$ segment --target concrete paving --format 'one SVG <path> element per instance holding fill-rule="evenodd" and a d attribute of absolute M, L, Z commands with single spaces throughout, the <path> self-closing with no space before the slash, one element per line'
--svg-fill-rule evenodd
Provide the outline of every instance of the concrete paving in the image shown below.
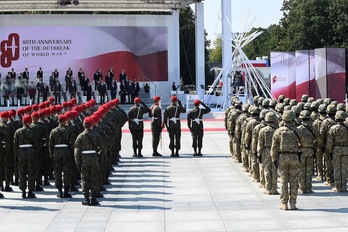
<path fill-rule="evenodd" d="M 279 201 L 279 196 L 269 196 L 263 194 L 263 190 L 258 187 L 258 183 L 254 183 L 247 173 L 241 172 L 241 165 L 233 161 L 228 154 L 228 137 L 223 128 L 223 120 L 206 120 L 204 140 L 203 157 L 196 158 L 192 157 L 191 138 L 187 130 L 185 122 L 181 123 L 183 127 L 181 157 L 170 159 L 168 145 L 169 140 L 167 132 L 163 134 L 163 145 L 160 151 L 164 156 L 163 158 L 151 158 L 151 134 L 146 129 L 143 153 L 146 158 L 131 158 L 131 137 L 125 126 L 122 143 L 123 147 L 121 163 L 115 169 L 110 178 L 111 182 L 104 194 L 105 198 L 100 199 L 101 206 L 94 207 L 88 207 L 80 205 L 83 198 L 81 191 L 74 193 L 72 199 L 58 199 L 53 185 L 45 189 L 45 193 L 37 193 L 37 199 L 30 199 L 22 200 L 19 189 L 15 187 L 13 193 L 4 193 L 6 198 L 0 200 L 0 231 L 116 231 L 149 232 L 195 231 L 200 232 L 209 231 L 213 232 L 228 231 L 348 231 L 348 208 L 347 193 L 332 193 L 329 187 L 324 186 L 321 182 L 314 181 L 314 193 L 298 196 L 298 211 L 282 211 L 278 209 Z M 145 122 L 145 127 L 149 129 L 149 122 Z"/>

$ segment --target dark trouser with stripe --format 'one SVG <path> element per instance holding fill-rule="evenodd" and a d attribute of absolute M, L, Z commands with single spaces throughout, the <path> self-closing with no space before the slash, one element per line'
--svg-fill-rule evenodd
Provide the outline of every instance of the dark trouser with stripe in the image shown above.
<path fill-rule="evenodd" d="M 180 142 L 181 136 L 181 128 L 172 128 L 168 129 L 170 141 L 169 148 L 170 150 L 174 150 L 175 147 L 177 151 L 180 150 L 181 146 Z"/>

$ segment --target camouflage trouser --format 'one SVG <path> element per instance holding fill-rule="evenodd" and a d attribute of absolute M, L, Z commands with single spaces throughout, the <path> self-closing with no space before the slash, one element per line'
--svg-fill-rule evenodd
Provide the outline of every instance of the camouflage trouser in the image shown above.
<path fill-rule="evenodd" d="M 53 158 L 53 162 L 55 177 L 55 185 L 58 189 L 63 187 L 63 178 L 62 173 L 64 173 L 64 187 L 70 187 L 72 179 L 73 169 L 73 162 L 71 154 L 71 151 L 67 148 L 56 148 L 54 149 Z"/>
<path fill-rule="evenodd" d="M 333 183 L 333 172 L 332 161 L 328 152 L 326 150 L 324 156 L 325 171 L 325 175 L 327 183 Z"/>
<path fill-rule="evenodd" d="M 242 160 L 243 168 L 247 171 L 249 171 L 249 160 L 248 153 L 249 153 L 247 149 L 244 146 L 244 144 L 241 144 L 241 150 Z"/>
<path fill-rule="evenodd" d="M 278 168 L 280 176 L 281 192 L 281 197 L 280 195 L 281 203 L 283 204 L 287 204 L 289 200 L 291 204 L 296 204 L 296 202 L 298 191 L 298 180 L 299 164 L 298 155 L 293 153 L 281 153 L 279 156 L 279 168 Z M 289 188 L 290 186 L 290 190 L 289 192 Z"/>
<path fill-rule="evenodd" d="M 241 149 L 241 145 L 240 141 L 236 138 L 234 138 L 233 141 L 233 148 L 234 154 L 236 158 L 236 160 L 240 163 L 242 162 Z"/>
<path fill-rule="evenodd" d="M 264 167 L 262 163 L 259 164 L 259 169 L 260 183 L 262 187 L 264 187 L 266 182 L 265 177 Z"/>
<path fill-rule="evenodd" d="M 324 178 L 323 163 L 323 153 L 321 149 L 322 148 L 317 148 L 316 153 L 317 170 L 317 176 L 322 178 L 322 179 Z"/>
<path fill-rule="evenodd" d="M 270 148 L 264 148 L 262 152 L 262 163 L 264 172 L 265 180 L 265 186 L 266 190 L 267 190 L 274 194 L 277 192 L 277 171 L 275 166 L 271 159 L 270 154 Z"/>
<path fill-rule="evenodd" d="M 257 156 L 256 154 L 252 154 L 252 152 L 250 152 L 251 166 L 252 172 L 251 172 L 253 175 L 253 179 L 256 181 L 260 181 L 260 173 L 258 161 Z"/>
<path fill-rule="evenodd" d="M 235 154 L 233 152 L 233 137 L 231 133 L 233 132 L 229 131 L 228 130 L 229 142 L 229 148 L 231 156 L 235 158 Z"/>
<path fill-rule="evenodd" d="M 97 193 L 99 189 L 98 188 L 99 169 L 98 156 L 97 154 L 82 154 L 81 157 L 81 178 L 82 190 L 84 194 L 88 194 L 90 190 L 93 193 Z"/>
<path fill-rule="evenodd" d="M 203 129 L 199 129 L 197 130 L 191 129 L 192 145 L 193 148 L 202 148 L 203 133 Z"/>
<path fill-rule="evenodd" d="M 14 167 L 14 161 L 13 150 L 11 146 L 10 148 L 5 150 L 4 159 L 4 180 L 7 182 L 11 182 L 13 181 Z"/>
<path fill-rule="evenodd" d="M 301 161 L 299 165 L 300 169 L 299 174 L 299 187 L 304 193 L 307 192 L 311 192 L 312 190 L 312 186 L 313 162 L 314 150 L 311 148 L 303 148 L 301 157 Z"/>
<path fill-rule="evenodd" d="M 341 147 L 335 146 L 333 152 L 333 160 L 332 160 L 334 175 L 334 186 L 336 187 L 337 191 L 342 192 L 347 191 L 347 187 L 346 189 L 348 174 L 347 175 L 348 161 L 348 154 L 347 147 Z"/>
<path fill-rule="evenodd" d="M 19 178 L 20 184 L 19 182 L 19 187 L 22 191 L 26 190 L 27 184 L 27 178 L 28 180 L 28 187 L 29 191 L 33 191 L 35 186 L 36 168 L 36 163 L 35 152 L 34 148 L 19 148 L 18 155 L 18 160 Z"/>

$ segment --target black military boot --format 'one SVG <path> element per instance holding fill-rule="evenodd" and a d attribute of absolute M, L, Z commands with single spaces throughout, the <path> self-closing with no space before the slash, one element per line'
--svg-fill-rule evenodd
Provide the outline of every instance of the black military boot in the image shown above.
<path fill-rule="evenodd" d="M 13 192 L 13 189 L 9 186 L 9 182 L 6 181 L 5 189 L 3 189 L 7 192 Z"/>
<path fill-rule="evenodd" d="M 22 192 L 22 197 L 23 199 L 27 198 L 26 193 L 26 191 L 24 189 Z"/>
<path fill-rule="evenodd" d="M 40 182 L 36 181 L 35 191 L 40 192 L 38 191 L 43 191 L 43 188 L 40 186 Z"/>
<path fill-rule="evenodd" d="M 70 193 L 69 192 L 69 186 L 65 187 L 64 185 L 64 193 L 63 197 L 66 198 L 71 198 L 72 197 Z"/>
<path fill-rule="evenodd" d="M 171 155 L 169 156 L 174 157 L 175 156 L 174 153 L 174 149 L 171 150 Z"/>
<path fill-rule="evenodd" d="M 202 156 L 201 149 L 202 148 L 198 148 L 198 154 L 196 155 L 201 156 Z"/>
<path fill-rule="evenodd" d="M 92 197 L 90 205 L 93 206 L 99 205 L 99 203 L 96 199 L 96 193 L 93 193 L 92 191 Z"/>
<path fill-rule="evenodd" d="M 44 177 L 44 181 L 43 185 L 46 186 L 50 186 L 51 185 L 48 180 L 48 176 L 46 176 Z"/>
<path fill-rule="evenodd" d="M 30 198 L 36 198 L 36 197 L 32 190 L 29 190 L 28 195 L 27 197 Z"/>
<path fill-rule="evenodd" d="M 82 200 L 82 205 L 90 205 L 89 193 L 84 193 L 85 200 L 83 202 Z"/>
<path fill-rule="evenodd" d="M 0 195 L 0 199 L 4 198 L 4 196 L 1 192 Z"/>
<path fill-rule="evenodd" d="M 63 198 L 63 194 L 62 187 L 59 187 L 57 188 L 59 193 L 57 195 L 58 198 Z"/>
<path fill-rule="evenodd" d="M 197 152 L 197 148 L 193 148 L 194 151 L 193 156 L 197 156 L 198 155 Z"/>
<path fill-rule="evenodd" d="M 175 155 L 175 157 L 179 157 L 180 155 L 179 154 L 179 150 L 177 148 Z"/>
<path fill-rule="evenodd" d="M 137 157 L 137 149 L 133 149 L 133 157 Z"/>
<path fill-rule="evenodd" d="M 141 154 L 141 149 L 139 147 L 138 152 L 138 157 L 143 157 L 142 152 Z"/>

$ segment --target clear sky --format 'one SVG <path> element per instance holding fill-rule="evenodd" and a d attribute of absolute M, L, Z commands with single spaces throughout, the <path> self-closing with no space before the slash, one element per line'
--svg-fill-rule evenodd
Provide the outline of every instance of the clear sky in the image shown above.
<path fill-rule="evenodd" d="M 262 27 L 266 28 L 272 24 L 277 24 L 282 16 L 280 9 L 284 0 L 231 0 L 232 9 L 232 24 L 233 30 L 237 32 L 242 30 L 241 29 L 247 17 L 249 22 L 256 18 L 254 22 L 253 27 Z M 210 39 L 212 43 L 216 38 L 216 34 L 221 34 L 221 22 L 219 18 L 221 18 L 221 0 L 205 0 L 204 3 L 205 13 L 204 11 L 205 23 L 205 28 L 208 33 L 208 39 Z M 194 4 L 190 6 L 194 9 Z"/>

